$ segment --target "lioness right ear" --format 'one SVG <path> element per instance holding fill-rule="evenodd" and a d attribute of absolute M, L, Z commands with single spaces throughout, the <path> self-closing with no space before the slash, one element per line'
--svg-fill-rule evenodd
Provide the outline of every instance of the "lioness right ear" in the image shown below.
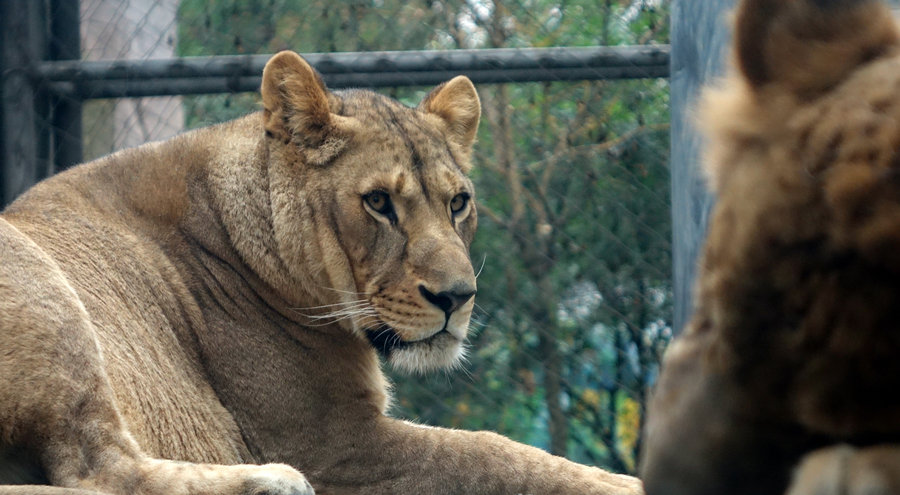
<path fill-rule="evenodd" d="M 468 157 L 474 143 L 480 119 L 481 111 L 480 100 L 472 82 L 466 76 L 458 76 L 433 89 L 424 99 L 418 107 L 424 111 L 440 117 L 448 127 L 451 141 L 458 145 L 464 154 Z"/>
<path fill-rule="evenodd" d="M 738 68 L 751 87 L 758 88 L 768 84 L 780 84 L 793 93 L 808 94 L 833 87 L 859 65 L 875 58 L 889 47 L 898 43 L 898 32 L 889 8 L 879 0 L 743 0 L 737 11 L 735 30 L 735 56 Z"/>
<path fill-rule="evenodd" d="M 301 147 L 308 161 L 317 165 L 326 163 L 339 153 L 346 143 L 346 139 L 337 127 L 329 103 L 329 94 L 320 76 L 302 57 L 291 51 L 282 51 L 273 56 L 267 63 L 263 72 L 261 92 L 264 109 L 263 116 L 265 130 L 273 136 L 285 142 L 292 142 Z"/>

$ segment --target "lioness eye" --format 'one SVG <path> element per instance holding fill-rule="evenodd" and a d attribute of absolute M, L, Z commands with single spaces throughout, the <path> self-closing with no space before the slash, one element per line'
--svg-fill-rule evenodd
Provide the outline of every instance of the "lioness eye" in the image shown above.
<path fill-rule="evenodd" d="M 461 212 L 466 206 L 469 200 L 469 195 L 466 193 L 460 193 L 453 198 L 450 203 L 450 209 L 453 214 L 457 214 Z"/>
<path fill-rule="evenodd" d="M 376 212 L 383 215 L 389 215 L 393 210 L 389 195 L 385 192 L 381 191 L 373 191 L 364 196 L 364 199 L 367 205 Z"/>

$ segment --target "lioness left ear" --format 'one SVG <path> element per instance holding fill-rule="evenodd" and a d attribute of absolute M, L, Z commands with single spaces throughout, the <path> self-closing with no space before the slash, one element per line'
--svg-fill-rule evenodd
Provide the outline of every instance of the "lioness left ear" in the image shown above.
<path fill-rule="evenodd" d="M 450 133 L 450 140 L 459 146 L 468 159 L 470 155 L 476 136 L 481 113 L 480 101 L 476 90 L 472 82 L 466 76 L 458 76 L 438 86 L 429 93 L 418 107 L 424 111 L 438 116 L 446 123 Z M 467 159 L 466 168 L 470 166 Z M 468 172 L 467 168 L 464 172 Z"/>
<path fill-rule="evenodd" d="M 307 161 L 315 165 L 323 165 L 335 157 L 346 145 L 346 137 L 337 124 L 338 116 L 332 114 L 329 101 L 336 99 L 328 91 L 320 76 L 302 57 L 291 51 L 282 51 L 272 57 L 265 66 L 262 79 L 261 92 L 264 109 L 263 116 L 266 132 L 285 142 L 292 142 L 302 149 Z"/>

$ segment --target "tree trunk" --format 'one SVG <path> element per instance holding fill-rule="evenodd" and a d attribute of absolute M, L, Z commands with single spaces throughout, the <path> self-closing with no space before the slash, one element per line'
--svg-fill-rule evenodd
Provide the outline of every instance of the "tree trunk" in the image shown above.
<path fill-rule="evenodd" d="M 636 309 L 636 318 L 635 327 L 632 331 L 633 339 L 636 346 L 639 362 L 640 374 L 635 392 L 635 399 L 640 406 L 639 415 L 639 422 L 636 440 L 633 449 L 633 457 L 637 459 L 642 447 L 646 412 L 647 390 L 649 386 L 647 382 L 647 371 L 650 367 L 650 357 L 644 339 L 644 334 L 649 326 L 648 307 L 650 296 L 645 279 L 639 270 L 636 274 L 638 287 L 635 303 Z"/>
<path fill-rule="evenodd" d="M 566 456 L 569 431 L 568 419 L 562 401 L 562 392 L 563 388 L 562 377 L 563 370 L 561 353 L 557 344 L 558 332 L 553 308 L 550 303 L 536 306 L 536 313 L 533 320 L 538 324 L 539 340 L 539 350 L 543 371 L 543 383 L 546 396 L 545 400 L 549 415 L 550 452 L 555 455 Z M 540 280 L 541 294 L 553 294 L 551 281 L 545 276 Z M 549 302 L 554 298 L 547 298 Z"/>

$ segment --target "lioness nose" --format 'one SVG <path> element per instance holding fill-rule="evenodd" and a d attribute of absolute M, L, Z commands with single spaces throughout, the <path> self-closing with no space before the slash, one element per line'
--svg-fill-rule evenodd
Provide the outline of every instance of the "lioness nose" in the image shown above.
<path fill-rule="evenodd" d="M 460 288 L 456 288 L 453 290 L 443 291 L 436 294 L 426 289 L 424 285 L 419 285 L 420 292 L 425 299 L 445 312 L 445 314 L 449 315 L 458 309 L 467 302 L 475 295 L 476 291 L 470 287 Z"/>

